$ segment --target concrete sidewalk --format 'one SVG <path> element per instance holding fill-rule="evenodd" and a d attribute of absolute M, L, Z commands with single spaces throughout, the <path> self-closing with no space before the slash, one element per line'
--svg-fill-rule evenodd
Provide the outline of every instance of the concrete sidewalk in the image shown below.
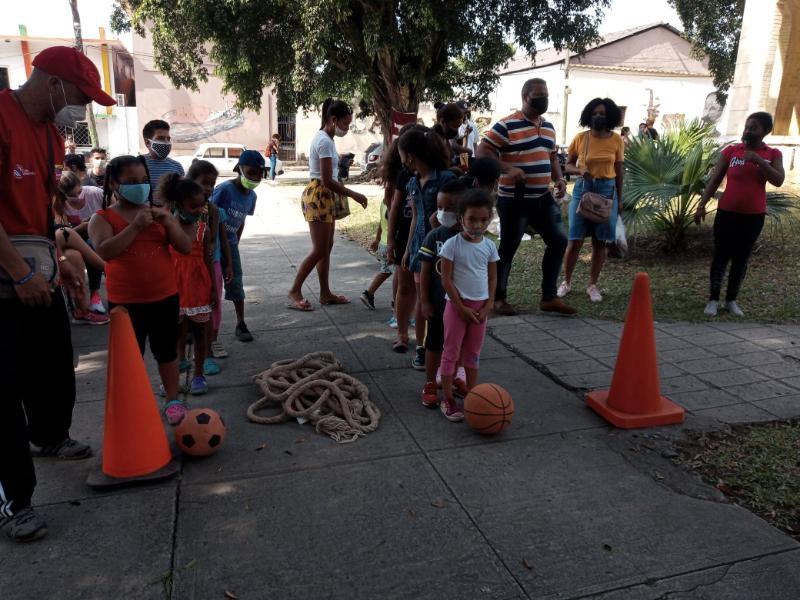
<path fill-rule="evenodd" d="M 483 438 L 419 404 L 422 376 L 409 367 L 410 356 L 390 352 L 389 284 L 377 293 L 378 312 L 367 311 L 356 298 L 377 270 L 375 260 L 360 248 L 338 239 L 333 258 L 334 290 L 349 295 L 354 303 L 302 313 L 286 309 L 285 293 L 310 243 L 296 202 L 300 187 L 260 188 L 258 214 L 248 222 L 243 248 L 248 324 L 257 340 L 249 345 L 232 340 L 233 312 L 226 306 L 223 341 L 231 353 L 220 375 L 210 379 L 211 393 L 191 403 L 220 410 L 230 430 L 224 449 L 209 459 L 184 461 L 181 478 L 161 485 L 95 494 L 83 482 L 96 463 L 37 462 L 39 485 L 34 499 L 51 526 L 48 538 L 27 547 L 0 541 L 2 599 L 71 598 L 224 598 L 226 590 L 241 599 L 377 598 L 567 598 L 640 599 L 675 598 L 786 599 L 798 597 L 800 545 L 746 510 L 725 502 L 719 492 L 659 456 L 658 447 L 681 433 L 680 427 L 635 433 L 614 431 L 584 406 L 579 389 L 607 384 L 620 329 L 618 324 L 532 315 L 494 320 L 482 357 L 481 380 L 498 382 L 512 393 L 517 408 L 511 428 L 498 438 Z M 659 324 L 658 331 L 664 391 L 691 410 L 686 426 L 704 427 L 731 420 L 798 415 L 797 330 L 771 327 Z M 384 415 L 379 430 L 354 443 L 339 445 L 296 423 L 268 426 L 248 423 L 244 410 L 260 396 L 250 378 L 274 361 L 329 349 L 365 384 Z M 101 447 L 107 330 L 74 328 L 74 341 L 80 357 L 74 436 Z M 305 293 L 314 302 L 317 283 L 312 275 Z"/>

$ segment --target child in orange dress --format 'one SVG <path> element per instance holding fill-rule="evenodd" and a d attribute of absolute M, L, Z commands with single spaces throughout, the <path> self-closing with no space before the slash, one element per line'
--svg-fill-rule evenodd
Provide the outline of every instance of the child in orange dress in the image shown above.
<path fill-rule="evenodd" d="M 179 312 L 181 325 L 178 343 L 178 356 L 185 356 L 186 342 L 190 329 L 194 346 L 194 373 L 189 390 L 192 395 L 206 394 L 208 386 L 204 373 L 204 362 L 208 354 L 208 330 L 211 326 L 211 317 L 217 296 L 212 262 L 207 251 L 206 237 L 210 234 L 207 223 L 207 203 L 202 187 L 190 179 L 184 178 L 175 173 L 163 175 L 159 185 L 162 198 L 168 201 L 184 232 L 192 241 L 192 249 L 188 255 L 172 252 L 175 265 L 179 298 Z M 181 371 L 188 371 L 192 366 L 184 358 L 179 367 Z"/>

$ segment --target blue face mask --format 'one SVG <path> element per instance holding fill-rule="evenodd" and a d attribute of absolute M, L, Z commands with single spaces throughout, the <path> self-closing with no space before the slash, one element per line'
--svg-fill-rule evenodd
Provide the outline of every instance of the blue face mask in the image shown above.
<path fill-rule="evenodd" d="M 191 214 L 187 212 L 182 209 L 177 208 L 174 213 L 180 220 L 188 224 L 192 224 L 197 223 L 200 219 L 202 215 L 198 213 L 199 214 Z"/>
<path fill-rule="evenodd" d="M 126 201 L 136 205 L 143 205 L 147 203 L 149 199 L 150 189 L 150 183 L 141 183 L 139 184 L 120 184 L 118 192 Z"/>

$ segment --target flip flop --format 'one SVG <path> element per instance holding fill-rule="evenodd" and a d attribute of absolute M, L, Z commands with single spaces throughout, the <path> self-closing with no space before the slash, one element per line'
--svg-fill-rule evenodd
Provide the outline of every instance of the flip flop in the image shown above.
<path fill-rule="evenodd" d="M 287 305 L 287 308 L 303 312 L 309 312 L 314 310 L 310 303 L 307 299 L 299 300 L 292 300 L 290 297 L 290 301 Z"/>
<path fill-rule="evenodd" d="M 332 299 L 324 301 L 320 300 L 320 304 L 324 306 L 333 305 L 340 305 L 349 304 L 350 300 L 344 296 L 334 295 Z"/>

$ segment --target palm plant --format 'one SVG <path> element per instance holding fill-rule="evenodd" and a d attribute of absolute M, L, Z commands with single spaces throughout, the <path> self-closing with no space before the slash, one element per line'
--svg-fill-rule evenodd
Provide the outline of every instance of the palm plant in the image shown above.
<path fill-rule="evenodd" d="M 656 233 L 662 235 L 665 251 L 674 252 L 684 248 L 687 231 L 693 222 L 693 218 L 705 185 L 707 176 L 718 157 L 718 147 L 711 138 L 714 127 L 696 120 L 664 133 L 660 141 L 654 141 L 649 138 L 634 138 L 626 150 L 625 161 L 626 171 L 623 192 L 624 220 L 632 237 L 642 233 Z"/>

